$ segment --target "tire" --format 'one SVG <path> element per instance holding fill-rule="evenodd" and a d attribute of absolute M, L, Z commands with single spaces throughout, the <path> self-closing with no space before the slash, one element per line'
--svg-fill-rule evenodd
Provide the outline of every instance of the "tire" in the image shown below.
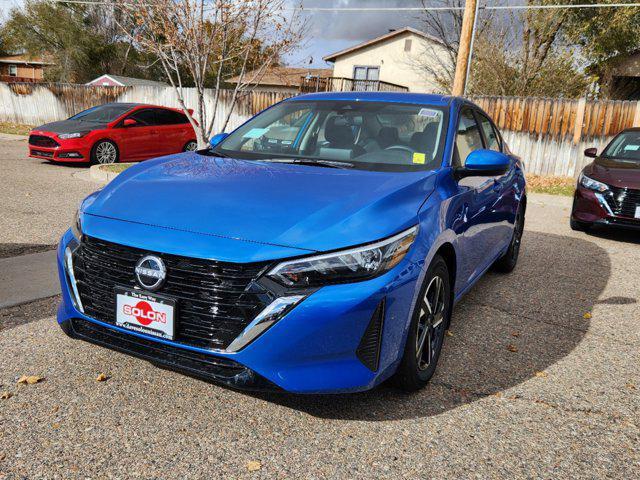
<path fill-rule="evenodd" d="M 523 204 L 521 203 L 518 208 L 516 216 L 512 238 L 507 252 L 494 263 L 493 268 L 496 271 L 503 273 L 509 273 L 514 270 L 517 263 L 521 244 L 522 235 L 524 230 L 525 216 L 525 210 Z"/>
<path fill-rule="evenodd" d="M 193 140 L 191 140 L 185 144 L 182 151 L 184 152 L 195 151 L 198 149 L 198 145 L 197 141 Z"/>
<path fill-rule="evenodd" d="M 109 140 L 100 140 L 92 147 L 90 159 L 92 164 L 111 164 L 119 162 L 119 151 L 117 145 L 113 142 Z"/>
<path fill-rule="evenodd" d="M 403 357 L 394 378 L 394 383 L 400 388 L 408 392 L 416 391 L 426 386 L 435 371 L 445 337 L 445 332 L 450 320 L 452 304 L 451 300 L 452 296 L 449 273 L 447 265 L 442 256 L 436 255 L 429 267 L 420 291 L 419 299 L 413 311 Z M 437 312 L 432 315 L 428 312 Z"/>

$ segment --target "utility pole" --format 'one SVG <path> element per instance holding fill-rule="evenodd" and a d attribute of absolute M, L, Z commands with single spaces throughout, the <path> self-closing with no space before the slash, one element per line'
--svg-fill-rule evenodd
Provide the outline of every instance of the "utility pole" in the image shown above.
<path fill-rule="evenodd" d="M 474 34 L 475 19 L 477 11 L 477 0 L 466 0 L 458 52 L 453 86 L 452 95 L 457 96 L 464 96 L 467 79 L 469 62 L 471 52 L 470 52 Z"/>

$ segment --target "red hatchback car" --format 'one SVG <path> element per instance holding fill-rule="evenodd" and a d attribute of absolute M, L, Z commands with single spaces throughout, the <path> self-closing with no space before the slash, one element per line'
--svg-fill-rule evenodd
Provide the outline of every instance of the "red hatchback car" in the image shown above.
<path fill-rule="evenodd" d="M 85 162 L 106 164 L 124 161 L 139 161 L 154 157 L 186 151 L 196 150 L 197 146 L 195 133 L 185 114 L 178 110 L 159 106 L 131 103 L 110 103 L 86 110 L 63 121 L 49 123 L 36 128 L 29 135 L 29 156 L 59 162 Z"/>
<path fill-rule="evenodd" d="M 623 130 L 612 140 L 598 156 L 596 148 L 585 149 L 585 155 L 595 160 L 585 167 L 579 177 L 574 199 L 570 222 L 572 230 L 585 230 L 593 226 L 620 226 L 640 229 L 640 128 Z"/>

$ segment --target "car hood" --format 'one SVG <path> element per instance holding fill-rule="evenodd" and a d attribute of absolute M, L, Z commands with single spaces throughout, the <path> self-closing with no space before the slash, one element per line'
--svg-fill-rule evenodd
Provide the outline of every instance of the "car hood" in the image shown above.
<path fill-rule="evenodd" d="M 599 157 L 585 169 L 585 174 L 590 177 L 610 185 L 621 188 L 640 189 L 640 162 L 627 160 Z"/>
<path fill-rule="evenodd" d="M 66 120 L 62 121 L 52 122 L 40 126 L 34 129 L 33 133 L 42 132 L 46 132 L 58 134 L 65 133 L 88 132 L 94 130 L 106 128 L 108 124 L 107 123 L 91 122 L 75 120 Z"/>
<path fill-rule="evenodd" d="M 434 188 L 435 176 L 432 172 L 388 173 L 208 157 L 193 152 L 143 162 L 126 170 L 83 206 L 83 213 L 98 216 L 185 231 L 315 251 L 325 251 L 370 242 L 390 235 L 416 224 L 418 209 Z"/>

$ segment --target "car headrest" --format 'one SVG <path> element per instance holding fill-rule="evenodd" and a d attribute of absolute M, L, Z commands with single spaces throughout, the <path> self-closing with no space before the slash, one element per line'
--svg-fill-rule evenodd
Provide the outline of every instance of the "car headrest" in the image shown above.
<path fill-rule="evenodd" d="M 438 123 L 433 122 L 426 125 L 422 132 L 417 132 L 413 134 L 410 140 L 410 145 L 415 151 L 426 152 L 433 154 L 433 149 L 435 148 L 436 136 L 437 138 Z"/>
<path fill-rule="evenodd" d="M 354 142 L 354 134 L 350 126 L 349 127 L 342 118 L 335 116 L 327 120 L 324 133 L 325 139 L 329 142 L 332 147 L 339 148 L 352 146 Z"/>
<path fill-rule="evenodd" d="M 394 127 L 383 127 L 379 130 L 377 138 L 379 145 L 383 148 L 393 145 L 398 143 L 399 139 L 398 129 Z"/>

